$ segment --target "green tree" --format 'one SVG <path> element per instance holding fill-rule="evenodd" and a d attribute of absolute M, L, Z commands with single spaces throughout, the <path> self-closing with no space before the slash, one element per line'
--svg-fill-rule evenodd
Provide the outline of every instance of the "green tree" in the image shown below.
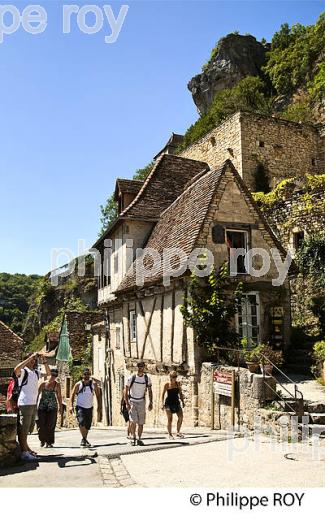
<path fill-rule="evenodd" d="M 105 205 L 100 205 L 101 216 L 100 220 L 101 224 L 101 228 L 99 234 L 100 237 L 108 228 L 114 221 L 117 217 L 118 212 L 117 209 L 117 204 L 115 200 L 114 201 L 114 196 L 113 194 L 108 197 L 108 198 Z"/>
<path fill-rule="evenodd" d="M 197 341 L 200 347 L 206 349 L 211 353 L 218 347 L 228 347 L 237 342 L 238 336 L 233 327 L 233 320 L 237 311 L 242 293 L 242 287 L 239 283 L 235 290 L 231 287 L 228 270 L 228 263 L 224 263 L 218 271 L 214 269 L 208 277 L 202 278 L 195 274 L 191 274 L 188 290 L 189 296 L 184 301 L 181 311 L 186 324 L 194 329 Z"/>

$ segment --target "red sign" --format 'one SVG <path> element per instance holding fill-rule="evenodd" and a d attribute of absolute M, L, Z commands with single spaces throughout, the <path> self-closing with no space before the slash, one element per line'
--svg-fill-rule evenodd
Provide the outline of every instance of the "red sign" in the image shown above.
<path fill-rule="evenodd" d="M 216 393 L 229 397 L 231 397 L 232 393 L 232 387 L 233 381 L 232 376 L 232 372 L 228 371 L 220 370 L 216 369 L 213 376 L 214 382 L 214 389 Z"/>
<path fill-rule="evenodd" d="M 220 383 L 228 384 L 231 385 L 232 383 L 232 372 L 217 370 L 215 370 L 214 373 L 214 381 Z"/>

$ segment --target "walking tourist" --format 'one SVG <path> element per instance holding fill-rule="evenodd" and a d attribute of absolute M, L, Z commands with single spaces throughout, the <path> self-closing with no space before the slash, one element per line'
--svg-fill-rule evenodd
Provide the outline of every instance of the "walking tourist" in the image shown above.
<path fill-rule="evenodd" d="M 170 376 L 170 381 L 165 384 L 162 395 L 162 406 L 165 410 L 167 415 L 167 428 L 170 439 L 173 439 L 172 428 L 173 414 L 176 414 L 178 418 L 177 423 L 177 431 L 176 436 L 182 438 L 185 436 L 180 432 L 183 420 L 183 415 L 182 406 L 185 407 L 184 398 L 182 391 L 180 382 L 177 381 L 177 371 L 172 371 L 169 376 Z M 166 392 L 168 394 L 165 401 L 165 396 Z"/>
<path fill-rule="evenodd" d="M 55 431 L 58 409 L 62 415 L 62 402 L 61 389 L 60 384 L 57 382 L 58 370 L 52 367 L 49 381 L 44 382 L 39 386 L 38 395 L 40 398 L 37 415 L 38 415 L 38 434 L 42 448 L 45 444 L 47 448 L 52 448 L 55 441 Z"/>
<path fill-rule="evenodd" d="M 129 412 L 130 423 L 131 443 L 133 445 L 143 446 L 144 444 L 142 440 L 143 427 L 145 423 L 146 413 L 146 395 L 147 389 L 149 394 L 149 403 L 148 410 L 151 411 L 152 409 L 153 396 L 152 391 L 152 384 L 149 376 L 145 372 L 145 363 L 141 361 L 137 363 L 138 372 L 135 374 L 129 376 L 125 389 L 125 395 L 124 395 L 127 408 Z M 138 424 L 138 439 L 136 439 L 136 428 Z"/>
<path fill-rule="evenodd" d="M 83 376 L 81 380 L 76 383 L 73 389 L 70 406 L 70 413 L 74 413 L 74 404 L 75 398 L 77 395 L 76 410 L 76 416 L 82 438 L 80 446 L 85 447 L 91 447 L 91 445 L 88 441 L 87 437 L 92 424 L 94 393 L 96 396 L 99 415 L 101 415 L 102 408 L 101 395 L 97 383 L 92 379 L 90 370 L 87 367 L 83 372 Z"/>
<path fill-rule="evenodd" d="M 46 368 L 47 373 L 50 373 L 45 359 L 43 360 L 40 353 L 33 353 L 15 367 L 14 373 L 17 378 L 18 402 L 17 400 L 18 410 L 18 439 L 21 449 L 21 458 L 25 461 L 37 461 L 37 453 L 29 448 L 27 439 L 29 433 L 33 432 L 35 424 L 38 392 L 38 384 L 40 376 L 40 372 L 37 367 L 39 362 L 43 362 Z"/>

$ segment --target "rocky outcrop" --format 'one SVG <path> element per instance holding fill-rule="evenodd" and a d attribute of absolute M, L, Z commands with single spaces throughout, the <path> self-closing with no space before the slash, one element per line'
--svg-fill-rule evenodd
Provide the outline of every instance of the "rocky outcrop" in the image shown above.
<path fill-rule="evenodd" d="M 255 76 L 259 75 L 266 59 L 266 53 L 269 49 L 269 45 L 258 42 L 255 37 L 250 35 L 244 36 L 236 34 L 230 34 L 220 39 L 217 45 L 217 51 L 210 60 L 202 73 L 192 78 L 188 84 L 188 88 L 192 94 L 195 103 L 201 115 L 207 112 L 211 104 L 216 93 L 226 88 L 232 87 L 242 79 L 247 76 Z"/>

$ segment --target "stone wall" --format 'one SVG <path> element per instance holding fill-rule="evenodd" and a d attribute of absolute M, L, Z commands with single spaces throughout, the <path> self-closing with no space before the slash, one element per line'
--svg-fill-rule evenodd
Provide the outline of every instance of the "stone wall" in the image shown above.
<path fill-rule="evenodd" d="M 10 415 L 0 415 L 0 467 L 13 465 L 19 460 L 20 456 L 20 450 L 18 446 L 16 441 L 17 427 L 17 417 L 14 413 Z"/>
<path fill-rule="evenodd" d="M 199 399 L 198 403 L 199 413 L 199 426 L 211 427 L 213 422 L 212 415 L 212 411 L 214 408 L 214 425 L 215 429 L 227 429 L 232 427 L 231 418 L 231 399 L 232 398 L 214 393 L 214 399 L 212 402 L 212 381 L 213 371 L 217 368 L 223 370 L 234 370 L 236 375 L 236 396 L 235 419 L 235 428 L 242 430 L 246 428 L 250 430 L 254 429 L 255 424 L 261 416 L 261 422 L 275 422 L 281 415 L 289 415 L 282 412 L 271 412 L 262 408 L 269 402 L 275 400 L 275 381 L 272 377 L 266 376 L 266 381 L 267 385 L 264 386 L 262 375 L 250 373 L 248 369 L 228 366 L 219 366 L 208 363 L 203 363 L 201 371 L 200 381 L 198 386 L 199 390 Z"/>
<path fill-rule="evenodd" d="M 241 121 L 242 165 L 245 181 L 254 191 L 254 172 L 258 164 L 263 165 L 269 178 L 270 188 L 275 187 L 280 181 L 289 177 L 298 177 L 307 173 L 322 173 L 319 158 L 321 143 L 320 136 L 315 126 L 287 121 L 275 118 L 266 117 L 255 114 L 242 114 Z"/>
<path fill-rule="evenodd" d="M 219 166 L 228 159 L 230 159 L 238 171 L 242 176 L 242 150 L 240 126 L 240 113 L 238 112 L 226 120 L 215 128 L 205 136 L 184 150 L 180 155 L 185 158 L 203 161 L 209 164 L 210 168 L 215 168 Z"/>
<path fill-rule="evenodd" d="M 308 173 L 323 173 L 324 163 L 324 142 L 317 128 L 312 125 L 302 124 L 245 112 L 239 112 L 230 117 L 199 140 L 181 152 L 181 156 L 207 162 L 212 168 L 220 166 L 226 159 L 230 159 L 251 190 L 256 191 L 254 175 L 258 165 L 263 165 L 269 180 L 271 189 L 280 181 L 291 176 L 299 176 Z"/>

